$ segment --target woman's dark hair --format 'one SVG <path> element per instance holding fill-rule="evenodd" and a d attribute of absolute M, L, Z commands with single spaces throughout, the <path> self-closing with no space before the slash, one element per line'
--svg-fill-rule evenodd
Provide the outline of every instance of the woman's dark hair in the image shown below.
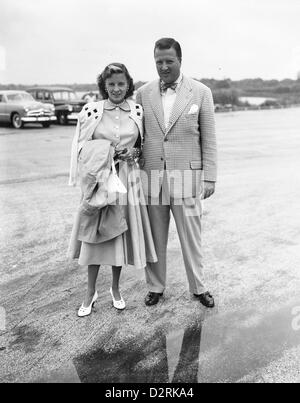
<path fill-rule="evenodd" d="M 108 95 L 105 88 L 105 83 L 108 78 L 112 77 L 113 74 L 120 74 L 124 73 L 128 83 L 128 89 L 125 97 L 127 98 L 132 96 L 134 92 L 134 85 L 133 80 L 128 71 L 125 65 L 120 63 L 112 63 L 105 67 L 105 68 L 101 74 L 97 76 L 97 83 L 98 87 L 103 99 L 107 99 Z"/>
<path fill-rule="evenodd" d="M 177 56 L 180 61 L 182 60 L 182 52 L 180 44 L 174 39 L 172 38 L 162 38 L 155 42 L 154 53 L 157 48 L 161 50 L 164 50 L 174 48 L 174 49 L 176 52 Z"/>

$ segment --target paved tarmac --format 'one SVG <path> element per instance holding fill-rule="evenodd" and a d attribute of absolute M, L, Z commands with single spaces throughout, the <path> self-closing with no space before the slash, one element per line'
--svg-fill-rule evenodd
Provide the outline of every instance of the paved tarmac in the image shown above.
<path fill-rule="evenodd" d="M 205 309 L 189 293 L 179 243 L 173 221 L 170 232 L 168 262 L 168 286 L 163 299 L 156 307 L 146 307 L 143 302 L 146 291 L 143 273 L 131 267 L 123 269 L 121 287 L 128 309 L 119 313 L 112 307 L 109 292 L 111 275 L 109 266 L 101 268 L 98 281 L 99 298 L 92 316 L 82 319 L 75 316 L 84 296 L 87 270 L 66 259 L 66 251 L 80 190 L 67 186 L 70 147 L 75 126 L 54 126 L 48 129 L 31 126 L 19 131 L 4 126 L 0 128 L 0 383 L 29 382 L 244 382 L 267 383 L 300 381 L 300 202 L 300 108 L 288 109 L 217 114 L 219 161 L 219 178 L 215 195 L 205 202 L 203 225 L 203 249 L 207 283 L 216 300 L 216 307 L 212 310 Z"/>

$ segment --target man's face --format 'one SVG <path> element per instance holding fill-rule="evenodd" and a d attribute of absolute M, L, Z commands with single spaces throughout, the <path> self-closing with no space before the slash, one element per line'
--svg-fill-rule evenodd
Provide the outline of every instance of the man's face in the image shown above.
<path fill-rule="evenodd" d="M 162 50 L 163 49 L 156 48 L 154 54 L 155 61 L 158 74 L 161 79 L 166 83 L 171 83 L 177 80 L 180 74 L 181 62 L 177 56 L 175 48 L 166 49 Z"/>

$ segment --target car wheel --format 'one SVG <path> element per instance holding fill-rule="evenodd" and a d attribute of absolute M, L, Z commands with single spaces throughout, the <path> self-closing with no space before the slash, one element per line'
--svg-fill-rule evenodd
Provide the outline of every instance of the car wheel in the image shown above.
<path fill-rule="evenodd" d="M 46 123 L 42 123 L 42 126 L 45 128 L 49 128 L 50 127 L 50 123 L 48 122 L 44 122 Z"/>
<path fill-rule="evenodd" d="M 19 113 L 15 113 L 12 115 L 11 122 L 12 124 L 15 129 L 19 129 L 23 127 L 23 120 L 22 122 L 21 117 Z"/>

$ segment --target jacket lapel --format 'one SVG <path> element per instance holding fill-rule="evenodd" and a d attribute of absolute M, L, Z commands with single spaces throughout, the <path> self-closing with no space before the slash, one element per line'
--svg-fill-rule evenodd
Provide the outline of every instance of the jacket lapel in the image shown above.
<path fill-rule="evenodd" d="M 192 89 L 188 81 L 184 76 L 183 80 L 181 85 L 178 91 L 175 103 L 171 114 L 170 123 L 166 131 L 166 135 L 170 131 L 183 112 L 186 107 L 192 98 Z"/>
<path fill-rule="evenodd" d="M 159 81 L 155 81 L 155 82 L 152 87 L 151 91 L 149 95 L 150 97 L 151 106 L 153 110 L 155 116 L 160 126 L 163 133 L 165 133 L 166 129 L 165 128 L 163 111 L 162 100 L 161 93 L 160 95 Z"/>

